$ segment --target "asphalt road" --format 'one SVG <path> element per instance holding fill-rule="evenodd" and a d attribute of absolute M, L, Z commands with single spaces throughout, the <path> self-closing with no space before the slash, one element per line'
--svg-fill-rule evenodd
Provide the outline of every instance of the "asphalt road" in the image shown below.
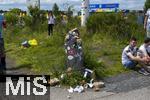
<path fill-rule="evenodd" d="M 138 89 L 127 92 L 116 93 L 110 92 L 106 92 L 104 91 L 100 92 L 96 92 L 90 91 L 80 94 L 77 93 L 69 94 L 65 91 L 67 90 L 59 89 L 51 89 L 51 93 L 50 97 L 51 99 L 49 100 L 150 100 L 150 85 L 149 87 L 141 88 L 143 89 Z M 70 98 L 67 97 L 70 96 Z"/>
<path fill-rule="evenodd" d="M 140 89 L 135 90 L 128 92 L 123 93 L 119 93 L 112 95 L 98 98 L 94 99 L 90 99 L 93 100 L 150 100 L 150 86 L 148 87 L 147 87 Z"/>

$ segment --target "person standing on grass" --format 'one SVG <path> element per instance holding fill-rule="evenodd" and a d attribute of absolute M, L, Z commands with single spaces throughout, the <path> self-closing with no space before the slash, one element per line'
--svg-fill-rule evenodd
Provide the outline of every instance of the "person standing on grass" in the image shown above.
<path fill-rule="evenodd" d="M 144 28 L 146 31 L 147 37 L 150 38 L 150 9 L 148 9 L 145 15 L 144 24 Z"/>
<path fill-rule="evenodd" d="M 5 56 L 4 41 L 2 34 L 3 28 L 6 28 L 6 22 L 3 15 L 0 14 L 0 69 L 1 73 L 5 73 L 6 69 L 6 65 Z"/>
<path fill-rule="evenodd" d="M 133 36 L 130 40 L 130 41 L 129 45 L 125 47 L 122 53 L 122 63 L 125 68 L 133 69 L 137 67 L 136 66 L 139 62 L 139 64 L 144 62 L 148 60 L 147 59 L 139 57 L 140 56 L 137 56 L 138 49 L 137 46 L 137 39 L 134 37 Z M 142 66 L 139 71 L 141 74 L 145 75 L 149 75 L 149 73 L 145 70 L 144 69 Z"/>
<path fill-rule="evenodd" d="M 53 34 L 53 28 L 55 24 L 55 17 L 52 12 L 49 12 L 48 15 L 48 34 L 49 36 Z"/>

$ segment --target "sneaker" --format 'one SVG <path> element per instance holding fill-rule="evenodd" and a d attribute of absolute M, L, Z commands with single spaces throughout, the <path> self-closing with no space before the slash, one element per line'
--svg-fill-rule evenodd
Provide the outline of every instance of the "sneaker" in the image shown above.
<path fill-rule="evenodd" d="M 150 66 L 147 66 L 147 70 L 150 74 Z"/>
<path fill-rule="evenodd" d="M 149 72 L 148 72 L 143 68 L 142 67 L 139 71 L 139 73 L 140 73 L 146 76 L 150 74 Z"/>

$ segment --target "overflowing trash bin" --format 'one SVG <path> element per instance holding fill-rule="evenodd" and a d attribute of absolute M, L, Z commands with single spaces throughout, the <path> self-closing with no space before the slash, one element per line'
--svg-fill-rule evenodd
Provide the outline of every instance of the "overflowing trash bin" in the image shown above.
<path fill-rule="evenodd" d="M 80 70 L 80 71 L 84 70 L 83 63 L 83 54 L 82 41 L 80 37 L 80 34 L 78 29 L 77 28 L 73 28 L 75 29 L 70 30 L 66 36 L 65 41 L 65 50 L 67 57 L 67 68 L 71 67 L 73 70 Z"/>

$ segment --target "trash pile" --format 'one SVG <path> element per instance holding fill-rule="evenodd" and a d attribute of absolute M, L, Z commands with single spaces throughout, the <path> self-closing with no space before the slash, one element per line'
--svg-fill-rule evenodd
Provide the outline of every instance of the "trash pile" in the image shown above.
<path fill-rule="evenodd" d="M 84 72 L 84 76 L 83 74 L 84 79 L 89 78 L 91 78 L 90 81 L 81 80 L 83 81 L 79 83 L 81 84 L 79 86 L 78 84 L 75 88 L 71 87 L 68 89 L 68 92 L 71 93 L 76 92 L 81 93 L 85 91 L 87 89 L 93 89 L 95 92 L 100 90 L 100 88 L 104 87 L 104 82 L 101 82 L 95 81 L 94 76 L 93 78 L 94 72 L 93 71 L 89 69 L 85 69 Z"/>
<path fill-rule="evenodd" d="M 89 69 L 85 69 L 84 72 L 83 76 L 82 74 L 83 80 L 80 82 L 78 82 L 79 84 L 73 87 L 71 86 L 70 85 L 69 89 L 66 90 L 70 93 L 78 92 L 76 93 L 81 93 L 88 89 L 94 89 L 92 90 L 96 92 L 101 90 L 99 89 L 102 88 L 105 86 L 104 82 L 100 81 L 95 81 L 95 79 L 91 77 L 93 77 L 93 75 L 94 72 L 93 71 Z M 59 77 L 61 78 L 56 78 L 50 79 L 49 83 L 51 87 L 52 86 L 58 86 L 58 84 L 60 88 L 60 85 L 59 85 L 61 81 L 65 78 L 66 75 L 71 76 L 69 75 L 73 74 L 73 70 L 70 68 L 68 68 L 66 72 L 66 73 L 63 74 Z M 90 81 L 85 81 L 87 80 L 85 79 L 90 77 L 91 78 Z"/>
<path fill-rule="evenodd" d="M 37 40 L 36 39 L 33 39 L 29 40 L 27 42 L 27 40 L 21 43 L 21 46 L 25 48 L 28 48 L 32 46 L 37 46 L 38 44 Z"/>

